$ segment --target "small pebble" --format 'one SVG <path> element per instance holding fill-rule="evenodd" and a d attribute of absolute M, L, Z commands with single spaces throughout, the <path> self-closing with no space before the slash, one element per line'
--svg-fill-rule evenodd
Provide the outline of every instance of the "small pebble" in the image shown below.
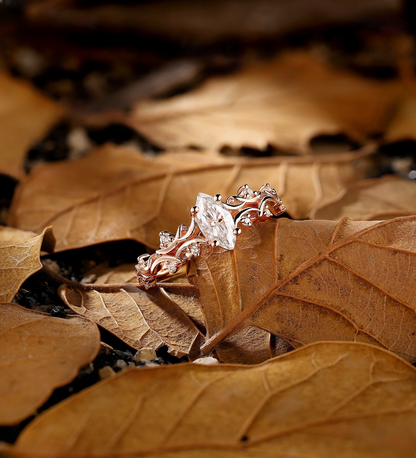
<path fill-rule="evenodd" d="M 41 74 L 45 70 L 46 66 L 46 62 L 43 56 L 37 51 L 31 48 L 21 47 L 16 50 L 14 56 L 14 64 L 23 75 L 29 78 L 33 78 Z"/>
<path fill-rule="evenodd" d="M 122 370 L 123 369 L 127 368 L 128 366 L 128 365 L 124 360 L 120 359 L 118 359 L 115 364 L 114 366 Z"/>
<path fill-rule="evenodd" d="M 93 283 L 97 278 L 96 274 L 89 274 L 81 279 L 80 283 L 88 284 Z"/>
<path fill-rule="evenodd" d="M 141 361 L 145 360 L 151 362 L 149 361 L 153 361 L 157 357 L 156 352 L 155 350 L 149 347 L 145 347 L 140 350 L 138 350 L 134 356 L 134 361 Z"/>
<path fill-rule="evenodd" d="M 50 312 L 50 316 L 55 317 L 64 318 L 66 315 L 65 311 L 65 307 L 60 305 L 56 305 L 55 308 L 54 306 Z"/>
<path fill-rule="evenodd" d="M 93 373 L 94 371 L 94 366 L 92 362 L 89 363 L 89 364 L 81 368 L 79 372 L 79 375 L 82 376 L 88 375 Z"/>
<path fill-rule="evenodd" d="M 51 309 L 51 306 L 49 305 L 41 305 L 37 307 L 36 306 L 36 310 L 44 313 L 50 313 Z"/>
<path fill-rule="evenodd" d="M 205 357 L 199 358 L 193 361 L 193 363 L 197 364 L 206 365 L 214 365 L 219 363 L 219 361 L 215 358 L 208 356 L 209 357 Z"/>
<path fill-rule="evenodd" d="M 55 260 L 47 259 L 43 259 L 42 262 L 43 266 L 54 272 L 59 274 L 60 272 L 60 268 L 58 264 Z"/>
<path fill-rule="evenodd" d="M 74 159 L 78 158 L 84 155 L 86 151 L 87 151 L 93 146 L 89 138 L 85 129 L 78 127 L 73 129 L 69 133 L 67 137 L 67 142 L 70 150 L 69 153 L 69 158 Z"/>
<path fill-rule="evenodd" d="M 99 369 L 98 373 L 99 377 L 101 380 L 104 379 L 111 377 L 115 375 L 115 371 L 109 366 L 104 366 L 103 368 Z"/>

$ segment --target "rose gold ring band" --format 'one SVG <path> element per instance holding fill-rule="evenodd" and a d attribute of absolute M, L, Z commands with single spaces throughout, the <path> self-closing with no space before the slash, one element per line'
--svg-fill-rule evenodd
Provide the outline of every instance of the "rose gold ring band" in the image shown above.
<path fill-rule="evenodd" d="M 266 221 L 283 213 L 286 209 L 276 191 L 267 182 L 257 191 L 253 191 L 247 184 L 238 188 L 237 195 L 228 197 L 225 202 L 221 202 L 221 195 L 217 194 L 213 196 L 201 193 L 198 194 L 196 205 L 191 210 L 191 223 L 189 227 L 183 224 L 179 226 L 175 235 L 166 231 L 160 232 L 160 248 L 153 254 L 144 254 L 138 257 L 138 263 L 136 269 L 139 284 L 147 288 L 155 286 L 158 280 L 174 273 L 191 258 L 199 256 L 201 245 L 219 246 L 228 250 L 234 249 L 237 237 L 241 232 L 241 226 L 250 226 L 257 221 Z"/>

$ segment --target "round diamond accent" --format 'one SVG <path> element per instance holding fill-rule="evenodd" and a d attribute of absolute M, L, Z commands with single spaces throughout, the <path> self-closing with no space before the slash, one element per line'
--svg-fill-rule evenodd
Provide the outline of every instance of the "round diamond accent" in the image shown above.
<path fill-rule="evenodd" d="M 252 198 L 254 195 L 254 191 L 246 184 L 245 184 L 238 189 L 237 194 L 239 197 L 246 198 Z"/>
<path fill-rule="evenodd" d="M 233 250 L 235 246 L 236 236 L 234 233 L 234 221 L 232 216 L 229 211 L 224 208 L 222 203 L 214 200 L 213 197 L 203 193 L 199 193 L 196 202 L 199 210 L 195 217 L 198 227 L 209 242 L 217 241 L 219 246 L 228 250 Z"/>
<path fill-rule="evenodd" d="M 164 248 L 170 245 L 170 244 L 174 239 L 174 235 L 169 232 L 165 231 L 161 231 L 159 235 L 160 239 L 160 248 Z"/>
<path fill-rule="evenodd" d="M 251 219 L 252 221 L 252 219 L 249 212 L 248 214 L 244 215 L 241 219 L 241 223 L 245 226 L 251 226 L 252 224 Z"/>
<path fill-rule="evenodd" d="M 200 254 L 200 250 L 198 245 L 196 244 L 197 245 L 193 245 L 189 247 L 188 246 L 187 252 L 194 256 L 194 257 L 198 257 Z"/>
<path fill-rule="evenodd" d="M 167 268 L 170 274 L 173 274 L 177 272 L 177 264 L 173 263 L 175 262 L 168 261 L 164 263 L 164 267 Z"/>

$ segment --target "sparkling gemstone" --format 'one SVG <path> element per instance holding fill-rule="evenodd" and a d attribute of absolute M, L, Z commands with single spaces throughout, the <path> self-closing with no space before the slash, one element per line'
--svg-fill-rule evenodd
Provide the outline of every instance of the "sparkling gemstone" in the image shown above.
<path fill-rule="evenodd" d="M 164 262 L 164 267 L 167 268 L 170 274 L 173 274 L 177 272 L 177 264 L 173 262 L 169 261 L 165 261 L 167 262 Z"/>
<path fill-rule="evenodd" d="M 189 247 L 188 246 L 187 252 L 196 257 L 200 255 L 200 250 L 197 244 L 196 244 Z"/>
<path fill-rule="evenodd" d="M 245 184 L 238 189 L 237 194 L 240 197 L 245 198 L 249 198 L 253 197 L 254 193 L 254 191 L 246 184 Z"/>
<path fill-rule="evenodd" d="M 234 232 L 234 220 L 230 213 L 224 208 L 222 203 L 216 201 L 210 196 L 200 192 L 197 197 L 196 204 L 199 210 L 195 217 L 197 223 L 202 233 L 209 242 L 217 241 L 220 247 L 230 250 L 234 250 L 236 239 Z"/>
<path fill-rule="evenodd" d="M 271 211 L 267 208 L 266 208 L 263 213 L 265 215 L 263 216 L 270 217 L 273 215 Z"/>
<path fill-rule="evenodd" d="M 261 187 L 259 191 L 262 192 L 267 192 L 275 196 L 277 196 L 277 193 L 275 189 L 271 187 L 269 183 L 266 183 Z"/>
<path fill-rule="evenodd" d="M 246 226 L 251 226 L 252 224 L 250 214 L 247 214 L 243 216 L 240 221 L 241 221 L 242 224 Z"/>
<path fill-rule="evenodd" d="M 173 240 L 174 239 L 174 235 L 166 231 L 162 231 L 164 232 L 160 232 L 159 237 L 160 235 L 160 248 L 164 248 L 168 246 Z"/>

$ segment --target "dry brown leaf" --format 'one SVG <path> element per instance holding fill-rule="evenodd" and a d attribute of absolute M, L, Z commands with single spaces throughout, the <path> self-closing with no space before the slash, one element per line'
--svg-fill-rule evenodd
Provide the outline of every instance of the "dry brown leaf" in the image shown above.
<path fill-rule="evenodd" d="M 105 263 L 95 267 L 86 273 L 81 283 L 89 283 L 97 285 L 105 285 L 128 283 L 133 283 L 137 285 L 137 279 L 135 267 L 136 263 L 131 263 L 121 264 L 115 267 L 110 267 Z M 186 266 L 182 266 L 176 274 L 171 275 L 160 283 L 166 282 L 169 283 L 189 283 L 187 279 Z"/>
<path fill-rule="evenodd" d="M 103 263 L 98 265 L 86 273 L 80 283 L 87 283 L 98 284 L 102 285 L 107 284 L 136 283 L 137 283 L 137 279 L 135 271 L 135 263 L 127 264 L 122 264 L 116 267 L 109 267 L 107 263 Z"/>
<path fill-rule="evenodd" d="M 33 171 L 21 184 L 15 194 L 10 212 L 9 225 L 27 230 L 40 231 L 47 225 L 52 225 L 58 240 L 56 250 L 60 251 L 119 239 L 134 239 L 153 248 L 159 248 L 159 232 L 164 229 L 175 233 L 178 225 L 189 221 L 189 212 L 199 192 L 211 194 L 220 193 L 224 196 L 234 194 L 241 184 L 247 183 L 256 188 L 267 182 L 272 183 L 283 199 L 290 215 L 295 218 L 304 218 L 309 216 L 311 210 L 340 194 L 347 183 L 362 177 L 366 171 L 355 166 L 373 153 L 372 147 L 360 151 L 332 156 L 327 155 L 306 157 L 280 157 L 259 159 L 229 158 L 211 153 L 206 154 L 186 152 L 163 155 L 154 160 L 146 158 L 135 151 L 108 145 L 83 159 L 69 163 L 46 164 Z M 55 193 L 48 192 L 53 188 Z"/>
<path fill-rule="evenodd" d="M 132 456 L 224 458 L 265 457 L 385 458 L 389 457 L 408 458 L 416 454 L 416 372 L 413 367 L 390 353 L 369 345 L 353 343 L 316 343 L 258 366 L 246 367 L 227 365 L 204 366 L 191 364 L 128 370 L 72 397 L 43 413 L 26 427 L 15 444 L 8 449 L 11 456 L 40 458 Z"/>
<path fill-rule="evenodd" d="M 55 388 L 64 385 L 74 378 L 80 368 L 94 359 L 98 352 L 100 345 L 100 336 L 97 326 L 92 322 L 80 317 L 72 317 L 65 319 L 51 317 L 46 314 L 26 309 L 15 304 L 4 304 L 0 305 L 0 363 L 2 373 L 0 379 L 0 425 L 13 425 L 34 414 L 36 409 L 43 404 Z"/>
<path fill-rule="evenodd" d="M 55 244 L 55 239 L 50 227 L 43 230 L 40 235 L 25 231 L 7 227 L 0 227 L 0 302 L 9 302 L 13 299 L 22 283 L 30 276 L 42 268 L 40 260 L 40 251 L 53 252 Z"/>
<path fill-rule="evenodd" d="M 59 289 L 60 296 L 73 311 L 92 320 L 109 331 L 134 348 L 139 349 L 146 347 L 157 349 L 164 345 L 168 346 L 170 353 L 179 357 L 197 352 L 202 340 L 202 335 L 190 318 L 161 290 L 155 289 L 148 292 L 143 291 L 131 284 L 127 283 L 123 285 L 77 285 L 62 285 Z M 188 294 L 184 285 L 181 290 L 182 296 L 191 297 L 195 292 L 193 286 L 187 285 Z"/>
<path fill-rule="evenodd" d="M 27 153 L 32 144 L 41 139 L 53 125 L 57 123 L 64 116 L 64 109 L 56 103 L 42 95 L 27 83 L 13 78 L 0 71 L 0 148 L 1 152 L 0 159 L 0 172 L 16 179 L 22 178 L 24 174 L 23 169 L 23 163 Z"/>
<path fill-rule="evenodd" d="M 136 348 L 147 345 L 157 348 L 164 342 L 173 348 L 184 343 L 184 335 L 188 336 L 180 354 L 197 354 L 197 346 L 202 344 L 202 351 L 206 354 L 215 349 L 217 355 L 223 362 L 256 363 L 286 352 L 295 347 L 318 341 L 345 340 L 366 342 L 389 349 L 409 361 L 416 361 L 416 323 L 414 295 L 416 248 L 413 243 L 416 229 L 416 216 L 379 223 L 344 221 L 293 221 L 282 219 L 245 228 L 234 251 L 226 251 L 204 247 L 201 256 L 195 259 L 196 268 L 189 278 L 200 292 L 181 284 L 161 284 L 146 295 L 131 284 L 121 285 L 81 285 L 68 294 L 68 286 L 62 286 L 62 297 L 74 311 L 92 319 Z M 141 342 L 141 334 L 133 340 L 129 334 L 132 327 L 141 329 L 137 320 L 143 319 L 137 309 L 141 309 L 145 320 L 160 312 L 160 305 L 154 306 L 160 297 L 170 301 L 162 306 L 167 320 L 156 331 L 158 335 L 155 341 Z M 177 317 L 178 309 L 187 314 L 206 337 L 205 344 L 200 335 L 197 342 L 192 329 L 185 332 L 167 317 Z M 134 295 L 134 320 L 120 321 L 118 314 L 123 318 L 127 287 Z"/>
<path fill-rule="evenodd" d="M 386 143 L 391 143 L 406 140 L 416 140 L 416 92 L 408 90 L 401 98 L 385 131 L 383 137 Z"/>
<path fill-rule="evenodd" d="M 242 338 L 236 343 L 236 336 L 247 327 L 254 326 L 278 336 L 296 347 L 318 341 L 358 341 L 381 346 L 412 362 L 416 361 L 416 297 L 414 293 L 416 278 L 416 215 L 383 222 L 356 222 L 346 219 L 339 221 L 294 221 L 283 219 L 256 225 L 243 231 L 233 252 L 204 246 L 201 256 L 195 259 L 197 270 L 189 279 L 199 290 L 199 301 L 206 320 L 207 340 L 202 349 L 204 355 L 215 349 L 222 360 L 226 360 L 230 345 L 235 345 L 236 350 L 250 358 L 251 349 Z"/>
<path fill-rule="evenodd" d="M 358 181 L 349 185 L 337 198 L 314 211 L 311 216 L 316 219 L 323 219 L 338 220 L 344 217 L 349 217 L 355 220 L 386 220 L 401 216 L 416 215 L 416 183 L 410 180 L 404 179 L 394 176 L 386 176 L 381 178 Z"/>
<path fill-rule="evenodd" d="M 62 286 L 60 290 L 61 299 L 75 312 L 92 320 L 136 349 L 148 346 L 157 349 L 163 344 L 170 344 L 171 350 L 179 356 L 187 355 L 192 358 L 198 355 L 199 347 L 203 342 L 203 337 L 199 336 L 196 342 L 192 344 L 195 334 L 195 327 L 188 325 L 185 334 L 182 321 L 184 312 L 204 336 L 206 332 L 205 318 L 198 299 L 198 290 L 189 283 L 185 274 L 181 274 L 174 283 L 175 275 L 158 284 L 158 288 L 147 292 L 153 296 L 150 300 L 158 303 L 156 308 L 149 302 L 149 296 L 138 289 L 137 279 L 134 264 L 123 264 L 114 269 L 99 266 L 87 274 L 87 278 L 92 274 L 98 276 L 92 284 Z M 256 327 L 249 327 L 230 339 L 223 346 L 222 359 L 230 363 L 257 364 L 278 355 L 285 353 L 294 348 L 287 342 Z M 131 316 L 129 312 L 129 320 L 120 320 L 119 316 L 126 312 L 119 307 L 131 306 L 126 299 L 126 287 L 129 292 L 137 292 L 133 296 L 138 308 Z M 161 305 L 168 316 L 164 323 L 152 320 L 148 323 L 146 317 L 157 312 Z M 181 322 L 177 323 L 178 308 Z M 188 342 L 188 347 L 181 346 L 184 341 Z M 168 306 L 162 305 L 168 298 Z M 160 303 L 159 297 L 163 297 L 163 303 Z M 156 338 L 149 340 L 149 334 Z M 143 334 L 143 329 L 149 331 Z"/>
<path fill-rule="evenodd" d="M 311 152 L 310 142 L 313 137 L 320 135 L 344 134 L 361 143 L 370 135 L 382 131 L 400 91 L 398 82 L 381 82 L 364 79 L 350 73 L 335 69 L 313 55 L 303 52 L 293 52 L 284 55 L 274 62 L 245 69 L 239 73 L 210 79 L 196 90 L 161 101 L 138 102 L 130 117 L 130 124 L 154 143 L 165 148 L 192 146 L 215 150 L 227 146 L 233 148 L 248 147 L 264 150 L 269 144 L 287 152 L 302 154 Z"/>

